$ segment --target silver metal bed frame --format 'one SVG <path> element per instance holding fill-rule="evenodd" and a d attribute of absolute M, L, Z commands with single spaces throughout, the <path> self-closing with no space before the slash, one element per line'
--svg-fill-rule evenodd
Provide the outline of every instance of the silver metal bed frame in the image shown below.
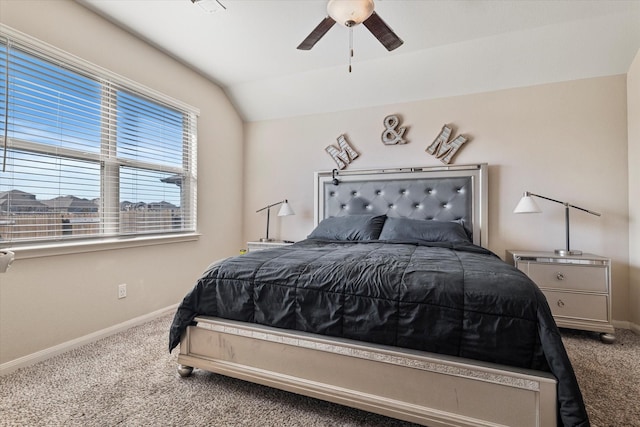
<path fill-rule="evenodd" d="M 187 376 L 197 368 L 428 426 L 556 426 L 556 379 L 550 374 L 423 352 L 285 330 L 209 317 L 196 317 L 197 326 L 190 326 L 182 337 L 178 359 L 180 376 Z M 362 171 L 319 172 L 315 174 L 315 223 L 329 216 L 365 213 L 443 220 L 459 220 L 464 224 L 476 244 L 487 246 L 487 164 L 478 165 Z"/>

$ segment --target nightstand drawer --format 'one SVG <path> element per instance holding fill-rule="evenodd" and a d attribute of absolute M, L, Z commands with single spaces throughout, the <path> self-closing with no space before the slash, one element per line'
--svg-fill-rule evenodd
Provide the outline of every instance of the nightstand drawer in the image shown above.
<path fill-rule="evenodd" d="M 526 263 L 526 267 L 529 271 L 523 270 L 540 288 L 567 289 L 594 292 L 608 293 L 607 267 L 581 266 L 554 264 Z"/>
<path fill-rule="evenodd" d="M 542 290 L 547 299 L 549 305 L 554 316 L 581 319 L 585 319 L 608 322 L 608 303 L 606 295 L 595 295 L 559 292 Z"/>

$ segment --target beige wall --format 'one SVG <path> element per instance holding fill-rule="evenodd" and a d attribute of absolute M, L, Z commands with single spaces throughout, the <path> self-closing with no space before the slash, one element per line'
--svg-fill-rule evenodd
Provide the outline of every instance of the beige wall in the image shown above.
<path fill-rule="evenodd" d="M 298 215 L 284 218 L 272 217 L 272 236 L 297 240 L 306 237 L 313 225 L 313 171 L 334 169 L 335 163 L 323 150 L 343 132 L 361 155 L 349 168 L 440 165 L 439 161 L 423 152 L 446 122 L 473 138 L 454 159 L 455 164 L 486 162 L 490 164 L 490 248 L 501 256 L 507 248 L 549 250 L 564 245 L 562 207 L 540 201 L 544 214 L 529 216 L 511 214 L 523 190 L 530 190 L 604 213 L 600 218 L 572 211 L 572 247 L 614 258 L 614 320 L 640 322 L 637 303 L 640 299 L 638 238 L 629 240 L 629 236 L 638 236 L 638 160 L 640 156 L 640 133 L 638 129 L 640 65 L 637 56 L 628 76 L 616 76 L 312 116 L 243 124 L 221 89 L 70 0 L 46 0 L 36 1 L 0 0 L 0 22 L 199 108 L 199 230 L 203 236 L 196 242 L 31 259 L 17 259 L 7 274 L 0 274 L 0 364 L 7 362 L 177 303 L 210 260 L 236 253 L 246 241 L 263 236 L 266 218 L 254 210 L 287 197 Z M 404 146 L 385 147 L 380 141 L 383 118 L 390 113 L 401 114 L 410 143 Z M 129 284 L 127 299 L 116 299 L 118 283 Z M 629 274 L 633 277 L 629 291 Z"/>
<path fill-rule="evenodd" d="M 639 50 L 629 71 L 627 77 L 628 128 L 629 141 L 628 146 L 629 192 L 629 262 L 630 266 L 629 319 L 635 326 L 635 330 L 640 332 L 640 50 Z"/>
<path fill-rule="evenodd" d="M 0 22 L 200 109 L 198 160 L 199 198 L 198 213 L 201 238 L 196 242 L 30 259 L 17 259 L 6 274 L 0 274 L 0 364 L 10 361 L 177 303 L 182 299 L 197 277 L 212 260 L 234 253 L 240 245 L 241 218 L 234 213 L 242 210 L 242 199 L 235 196 L 242 191 L 242 121 L 220 88 L 139 40 L 109 23 L 71 0 L 15 1 L 0 0 Z M 116 299 L 118 283 L 128 283 L 128 297 L 121 300 Z M 224 205 L 216 201 L 225 198 Z"/>
<path fill-rule="evenodd" d="M 454 158 L 455 165 L 485 162 L 490 165 L 489 248 L 503 257 L 506 249 L 551 250 L 564 247 L 564 212 L 562 206 L 542 200 L 538 203 L 544 212 L 536 215 L 514 215 L 512 212 L 524 189 L 603 213 L 601 218 L 575 210 L 571 212 L 571 247 L 613 258 L 613 319 L 619 321 L 628 321 L 629 270 L 628 193 L 626 76 L 620 75 L 524 88 L 335 113 L 245 124 L 245 239 L 252 240 L 264 236 L 265 216 L 254 211 L 272 202 L 287 198 L 298 215 L 291 217 L 272 217 L 272 237 L 296 240 L 304 238 L 313 228 L 313 171 L 333 169 L 336 165 L 323 150 L 343 132 L 360 155 L 348 168 L 355 169 L 441 165 L 440 161 L 424 152 L 446 122 L 452 124 L 461 132 L 473 138 Z M 382 121 L 388 114 L 400 114 L 404 125 L 409 127 L 406 136 L 410 143 L 402 146 L 386 146 L 381 143 Z"/>

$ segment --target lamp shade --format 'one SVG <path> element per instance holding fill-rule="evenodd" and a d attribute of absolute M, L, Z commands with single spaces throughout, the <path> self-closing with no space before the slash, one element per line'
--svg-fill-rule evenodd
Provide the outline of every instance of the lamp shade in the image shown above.
<path fill-rule="evenodd" d="M 525 194 L 520 200 L 513 212 L 516 213 L 538 213 L 542 212 L 541 210 L 533 198 L 529 194 Z"/>
<path fill-rule="evenodd" d="M 278 216 L 284 216 L 295 215 L 295 213 L 288 203 L 289 202 L 285 200 L 280 209 L 279 208 Z"/>
<path fill-rule="evenodd" d="M 372 15 L 374 8 L 373 0 L 330 0 L 327 5 L 327 12 L 332 19 L 342 25 L 350 27 L 361 23 Z"/>

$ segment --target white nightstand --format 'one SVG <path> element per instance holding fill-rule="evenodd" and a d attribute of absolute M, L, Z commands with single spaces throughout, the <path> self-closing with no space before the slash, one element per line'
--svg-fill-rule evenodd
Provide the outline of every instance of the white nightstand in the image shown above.
<path fill-rule="evenodd" d="M 277 247 L 286 246 L 293 244 L 295 242 L 289 241 L 274 240 L 266 242 L 256 241 L 251 241 L 247 242 L 247 252 L 260 250 Z"/>
<path fill-rule="evenodd" d="M 522 271 L 534 281 L 542 291 L 546 297 L 556 322 L 559 327 L 578 329 L 599 332 L 601 340 L 606 343 L 612 343 L 615 339 L 615 330 L 612 324 L 611 315 L 611 294 L 610 277 L 611 259 L 591 254 L 585 254 L 578 256 L 561 256 L 551 252 L 542 252 L 507 250 L 507 261 Z"/>

